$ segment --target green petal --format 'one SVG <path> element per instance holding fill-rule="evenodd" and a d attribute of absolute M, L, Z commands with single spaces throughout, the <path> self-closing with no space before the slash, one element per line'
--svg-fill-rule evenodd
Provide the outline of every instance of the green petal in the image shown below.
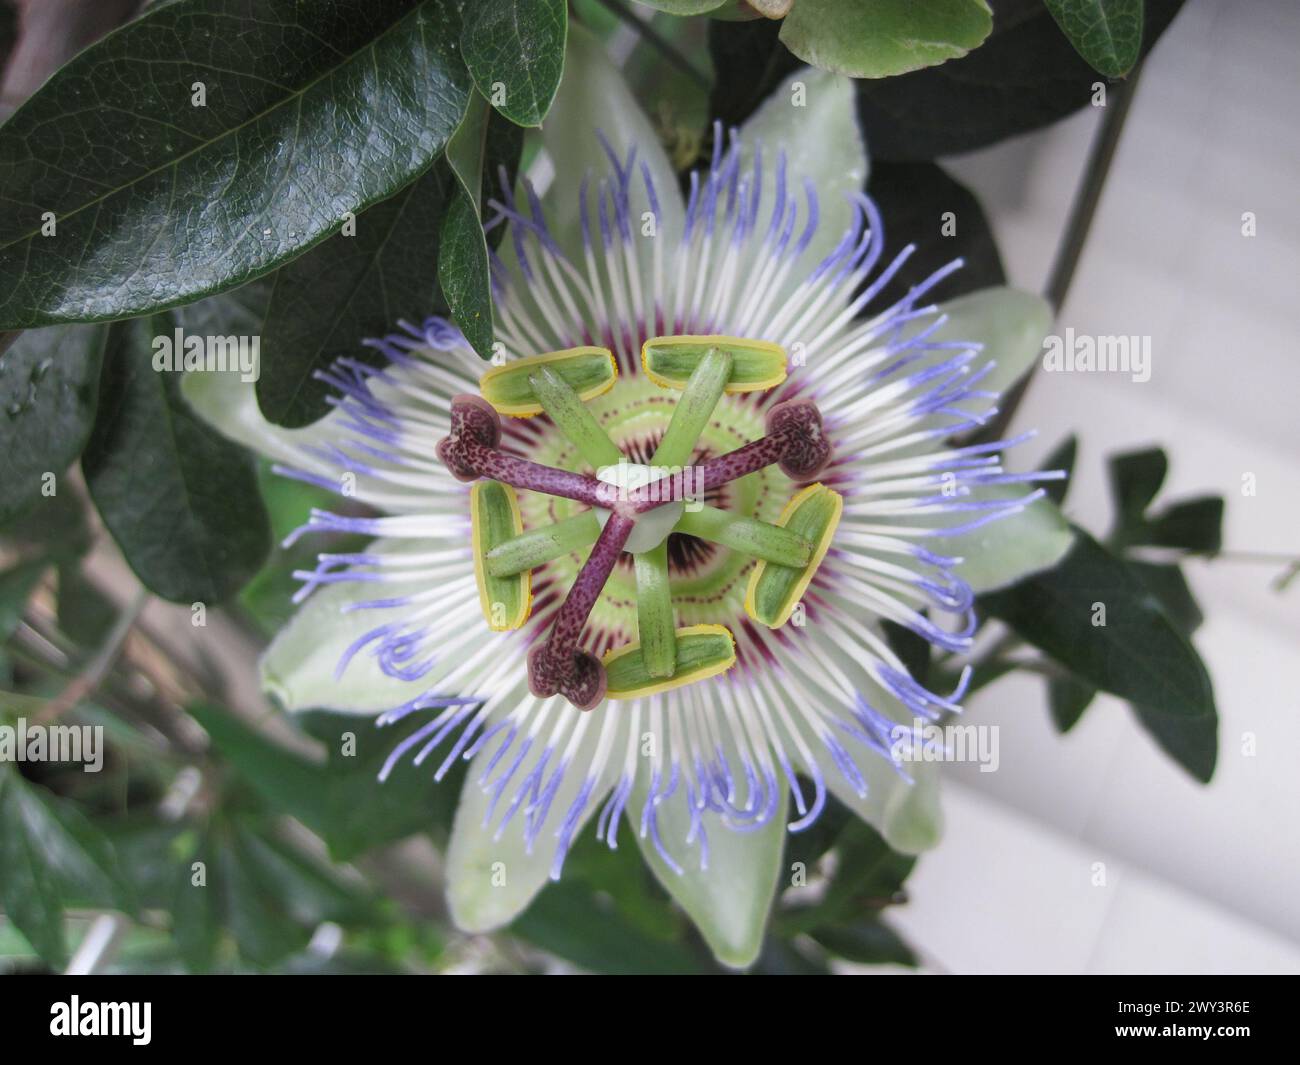
<path fill-rule="evenodd" d="M 940 305 L 939 310 L 949 316 L 949 320 L 931 337 L 935 341 L 970 341 L 984 344 L 984 357 L 994 359 L 997 366 L 977 387 L 987 391 L 1004 392 L 1032 368 L 1041 354 L 1044 339 L 1052 325 L 1051 307 L 1041 296 L 1008 287 L 996 286 L 974 292 Z"/>
<path fill-rule="evenodd" d="M 439 666 L 419 682 L 403 681 L 384 674 L 374 656 L 364 649 L 354 655 L 340 677 L 334 675 L 345 651 L 357 640 L 379 626 L 393 620 L 391 611 L 368 609 L 342 613 L 342 609 L 352 603 L 420 590 L 416 585 L 385 585 L 381 594 L 374 583 L 344 582 L 317 589 L 272 641 L 260 660 L 261 685 L 289 712 L 320 708 L 360 714 L 375 714 L 393 708 L 436 686 Z M 379 539 L 366 550 L 388 555 L 429 551 L 448 546 L 429 539 Z"/>
<path fill-rule="evenodd" d="M 816 66 L 855 77 L 878 78 L 903 74 L 960 57 L 983 42 L 992 30 L 992 15 L 984 0 L 797 0 L 781 26 L 780 39 L 798 58 Z"/>
<path fill-rule="evenodd" d="M 578 190 L 589 172 L 594 186 L 589 191 L 589 208 L 595 201 L 595 182 L 611 173 L 613 168 L 596 134 L 601 132 L 622 160 L 632 148 L 638 149 L 630 199 L 634 235 L 640 234 L 640 218 L 650 208 L 640 170 L 642 162 L 648 164 L 661 210 L 656 223 L 657 237 L 638 238 L 638 258 L 643 280 L 648 279 L 654 239 L 664 241 L 665 254 L 679 242 L 684 222 L 684 206 L 673 168 L 648 117 L 644 113 L 598 39 L 577 23 L 570 24 L 564 79 L 542 127 L 542 143 L 556 171 L 546 201 L 548 225 L 557 242 L 575 264 L 582 264 L 582 252 Z"/>
<path fill-rule="evenodd" d="M 867 151 L 857 123 L 852 82 L 822 70 L 802 69 L 787 78 L 741 128 L 744 145 L 742 164 L 751 163 L 755 149 L 761 144 L 764 159 L 762 204 L 774 203 L 777 153 L 783 149 L 787 156 L 789 190 L 802 201 L 802 181 L 809 177 L 815 185 L 820 213 L 818 228 L 801 261 L 809 265 L 808 271 L 796 270 L 783 285 L 773 307 L 780 307 L 816 263 L 836 247 L 854 218 L 848 197 L 863 190 L 868 172 Z M 797 106 L 796 83 L 801 83 L 803 106 Z M 801 202 L 800 219 L 806 217 Z"/>
<path fill-rule="evenodd" d="M 784 779 L 778 771 L 777 782 L 782 794 L 776 811 L 768 824 L 753 832 L 738 832 L 726 827 L 715 813 L 704 816 L 709 846 L 709 868 L 700 870 L 698 844 L 684 845 L 691 821 L 684 788 L 680 784 L 676 792 L 657 807 L 659 833 L 663 843 L 684 871 L 679 875 L 662 859 L 652 839 L 640 837 L 640 814 L 650 787 L 651 762 L 643 757 L 627 809 L 628 820 L 645 859 L 660 882 L 695 923 L 719 962 L 741 970 L 752 964 L 760 952 L 781 869 L 789 796 Z M 735 749 L 728 751 L 733 765 L 740 765 Z M 660 743 L 669 742 L 666 734 L 658 738 Z"/>
<path fill-rule="evenodd" d="M 830 760 L 823 745 L 813 734 L 801 715 L 791 710 L 786 721 L 794 720 L 805 742 L 821 761 L 828 790 L 881 834 L 891 847 L 903 853 L 914 854 L 933 848 L 939 841 L 942 831 L 942 813 L 939 801 L 939 765 L 932 762 L 906 762 L 903 767 L 911 782 L 903 778 L 887 759 L 855 741 L 846 741 L 867 786 L 867 794 L 861 797 Z M 856 659 L 850 658 L 840 646 L 827 640 L 822 648 L 847 676 L 854 688 L 877 710 L 893 721 L 911 727 L 914 723 L 911 712 L 867 675 Z"/>
<path fill-rule="evenodd" d="M 518 786 L 534 768 L 542 754 L 541 743 L 536 744 L 511 779 L 511 783 L 498 802 L 490 826 L 483 826 L 492 797 L 477 782 L 500 741 L 489 742 L 471 761 L 457 808 L 447 855 L 447 898 L 454 923 L 465 932 L 482 933 L 504 926 L 522 913 L 549 879 L 555 851 L 555 832 L 582 786 L 586 767 L 594 760 L 604 723 L 600 716 L 591 716 L 585 733 L 552 803 L 547 821 L 536 840 L 531 854 L 525 849 L 522 805 L 497 840 L 492 837 Z M 626 725 L 619 719 L 604 774 L 590 796 L 574 834 L 575 838 L 601 805 L 612 784 L 626 741 Z M 529 695 L 522 683 L 515 698 L 504 700 L 503 705 L 511 708 Z M 564 705 L 558 712 L 575 715 L 581 712 Z M 497 766 L 498 773 L 513 759 L 508 755 Z M 552 754 L 548 768 L 553 766 L 563 747 Z"/>
<path fill-rule="evenodd" d="M 1042 497 L 1019 512 L 996 520 L 970 532 L 949 538 L 941 537 L 929 538 L 923 543 L 928 551 L 964 558 L 955 570 L 978 594 L 1007 586 L 1031 574 L 1052 567 L 1067 553 L 1074 540 L 1074 533 L 1065 517 L 1051 500 Z M 1027 485 L 993 485 L 972 488 L 970 500 L 1014 499 L 1026 495 Z M 958 524 L 972 520 L 969 512 L 937 517 L 938 523 Z"/>
<path fill-rule="evenodd" d="M 239 375 L 231 373 L 186 373 L 181 381 L 182 394 L 193 410 L 226 437 L 266 457 L 314 472 L 335 476 L 333 467 L 304 455 L 299 449 L 305 446 L 336 441 L 340 434 L 337 411 L 302 429 L 288 429 L 272 424 L 263 417 L 257 405 L 254 383 L 240 380 Z"/>

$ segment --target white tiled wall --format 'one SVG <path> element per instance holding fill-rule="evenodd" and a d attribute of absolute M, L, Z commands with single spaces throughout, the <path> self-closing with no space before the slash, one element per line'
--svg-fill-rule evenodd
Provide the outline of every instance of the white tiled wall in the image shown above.
<path fill-rule="evenodd" d="M 1001 768 L 993 774 L 956 766 L 948 773 L 948 836 L 913 877 L 913 903 L 897 919 L 938 971 L 1300 971 L 1300 583 L 1281 596 L 1268 583 L 1281 568 L 1223 561 L 1191 564 L 1189 577 L 1209 619 L 1195 640 L 1215 679 L 1222 724 L 1219 769 L 1210 787 L 1197 786 L 1159 752 L 1117 701 L 1099 700 L 1069 737 L 1058 737 L 1049 724 L 1040 681 L 1013 677 L 972 699 L 968 720 L 1000 724 Z M 1102 531 L 1109 518 L 1102 459 L 1110 452 L 1159 441 L 1171 454 L 1168 496 L 1213 490 L 1227 496 L 1226 548 L 1300 554 L 1300 203 L 1300 5 L 1288 0 L 1191 0 L 1148 62 L 1091 236 L 1059 325 L 1095 334 L 1148 334 L 1153 342 L 1153 374 L 1144 385 L 1118 375 L 1039 374 L 1015 428 L 1041 427 L 1042 438 L 1025 451 L 1030 462 L 1068 431 L 1078 431 L 1084 444 L 1068 509 L 1084 525 Z M 1090 110 L 1039 134 L 948 162 L 977 191 L 991 216 L 1013 282 L 1041 289 L 1098 116 Z M 1258 236 L 1241 236 L 1245 211 L 1257 215 Z M 1256 474 L 1258 495 L 1242 497 L 1244 473 Z M 1095 862 L 1106 862 L 1106 886 L 1091 883 Z M 1244 732 L 1256 736 L 1256 755 L 1242 754 Z"/>

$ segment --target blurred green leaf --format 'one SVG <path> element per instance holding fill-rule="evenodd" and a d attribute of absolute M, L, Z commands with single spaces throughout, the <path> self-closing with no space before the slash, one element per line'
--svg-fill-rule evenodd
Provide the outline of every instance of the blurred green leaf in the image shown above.
<path fill-rule="evenodd" d="M 797 0 L 783 21 L 779 37 L 796 56 L 815 67 L 858 78 L 883 78 L 908 73 L 966 55 L 984 41 L 992 29 L 992 16 L 985 0 L 926 0 L 925 4 L 909 0 Z"/>
<path fill-rule="evenodd" d="M 1222 523 L 1224 512 L 1224 499 L 1217 496 L 1206 496 L 1177 502 L 1148 515 L 1142 527 L 1134 532 L 1129 544 L 1174 548 L 1201 554 L 1215 554 L 1222 546 Z"/>
<path fill-rule="evenodd" d="M 1071 434 L 1044 460 L 1039 469 L 1044 470 L 1060 470 L 1066 473 L 1066 478 L 1059 481 L 1046 482 L 1043 486 L 1049 498 L 1059 507 L 1063 504 L 1067 495 L 1077 457 L 1078 440 L 1076 435 Z"/>
<path fill-rule="evenodd" d="M 1214 715 L 1215 707 L 1210 678 L 1199 656 L 1134 569 L 1078 528 L 1074 548 L 1053 568 L 1032 576 L 1007 589 L 979 597 L 984 610 L 1011 626 L 1022 639 L 1046 652 L 1082 680 L 1134 702 L 1168 714 L 1191 718 Z"/>
<path fill-rule="evenodd" d="M 8 916 L 36 950 L 50 965 L 61 966 L 68 960 L 63 931 L 63 906 L 80 904 L 109 907 L 131 912 L 136 904 L 130 886 L 120 871 L 108 839 L 69 803 L 40 788 L 28 784 L 12 766 L 0 765 L 0 899 Z"/>
<path fill-rule="evenodd" d="M 90 434 L 96 410 L 102 356 L 106 333 L 103 328 L 59 326 L 25 332 L 0 358 L 0 474 L 5 490 L 0 496 L 0 525 L 41 497 L 47 474 L 60 479 L 67 466 L 79 456 Z M 60 488 L 56 480 L 50 486 Z"/>
<path fill-rule="evenodd" d="M 1137 60 L 1142 37 L 1143 13 L 1143 0 L 1043 0 L 1053 17 L 1078 52 L 1094 69 L 1108 77 L 1117 78 L 1126 75 Z"/>
<path fill-rule="evenodd" d="M 460 7 L 435 0 L 374 0 L 361 4 L 329 0 L 305 6 L 297 0 L 179 0 L 157 6 L 76 56 L 0 128 L 0 328 L 23 328 L 62 321 L 101 320 L 148 313 L 234 286 L 272 270 L 339 228 L 346 212 L 357 212 L 393 193 L 423 171 L 443 147 L 463 115 L 471 82 L 459 53 Z"/>
<path fill-rule="evenodd" d="M 1097 694 L 1097 689 L 1091 685 L 1072 676 L 1053 677 L 1048 683 L 1049 705 L 1052 719 L 1058 731 L 1064 734 L 1074 727 Z"/>
<path fill-rule="evenodd" d="M 1195 779 L 1204 784 L 1210 782 L 1217 762 L 1219 721 L 1217 713 L 1191 719 L 1134 703 L 1132 708 L 1139 722 L 1165 752 Z"/>
<path fill-rule="evenodd" d="M 914 967 L 919 963 L 916 955 L 898 933 L 882 920 L 876 919 L 844 925 L 833 925 L 814 929 L 809 933 L 813 939 L 833 954 L 848 961 L 863 964 L 894 964 Z"/>
<path fill-rule="evenodd" d="M 302 822 L 326 841 L 334 860 L 345 861 L 367 850 L 421 831 L 446 834 L 460 789 L 460 774 L 454 773 L 442 783 L 432 780 L 434 767 L 415 766 L 410 759 L 400 760 L 385 783 L 378 780 L 379 769 L 400 741 L 427 721 L 419 715 L 386 729 L 377 728 L 371 718 L 317 711 L 305 713 L 301 722 L 306 732 L 324 743 L 328 761 L 319 765 L 261 735 L 224 709 L 199 703 L 189 710 L 227 760 L 267 803 Z"/>
<path fill-rule="evenodd" d="M 895 852 L 877 831 L 865 823 L 854 818 L 849 820 L 835 842 L 837 861 L 834 872 L 819 901 L 808 905 L 790 906 L 780 912 L 774 924 L 779 935 L 789 936 L 860 919 L 864 911 L 872 914 L 887 905 L 897 896 L 915 863 L 916 857 Z"/>
<path fill-rule="evenodd" d="M 257 572 L 270 547 L 267 517 L 258 492 L 253 457 L 229 442 L 192 413 L 179 392 L 179 374 L 154 371 L 150 344 L 155 336 L 172 336 L 176 319 L 167 314 L 118 323 L 110 327 L 97 420 L 81 464 L 96 507 L 134 572 L 151 591 L 171 601 L 215 603 L 231 596 Z"/>
<path fill-rule="evenodd" d="M 477 88 L 507 118 L 522 126 L 540 126 L 556 93 L 563 71 L 567 24 L 567 6 L 565 0 L 477 0 L 466 9 L 461 49 Z"/>
<path fill-rule="evenodd" d="M 44 558 L 17 563 L 0 573 L 0 643 L 6 642 L 16 629 L 22 617 L 28 600 L 49 564 Z"/>
<path fill-rule="evenodd" d="M 891 249 L 913 244 L 917 248 L 905 265 L 877 297 L 873 305 L 882 309 L 904 298 L 913 287 L 956 258 L 963 258 L 964 266 L 925 294 L 925 302 L 939 302 L 1005 282 L 1005 274 L 994 236 L 976 196 L 935 163 L 896 163 L 873 161 L 866 192 L 874 198 L 885 222 L 885 229 Z"/>
<path fill-rule="evenodd" d="M 1108 463 L 1109 484 L 1119 520 L 1124 526 L 1140 523 L 1144 513 L 1163 485 L 1168 469 L 1167 456 L 1162 448 L 1149 448 L 1112 456 Z"/>

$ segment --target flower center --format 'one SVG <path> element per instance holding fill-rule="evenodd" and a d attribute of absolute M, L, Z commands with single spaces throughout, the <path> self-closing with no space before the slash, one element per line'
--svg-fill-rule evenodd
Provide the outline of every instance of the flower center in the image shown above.
<path fill-rule="evenodd" d="M 727 337 L 663 337 L 648 341 L 642 358 L 646 373 L 618 379 L 616 365 L 606 349 L 580 348 L 521 360 L 483 375 L 480 397 L 458 396 L 452 404 L 452 431 L 437 450 L 457 478 L 473 481 L 474 551 L 484 613 L 494 630 L 523 626 L 534 594 L 557 606 L 545 619 L 550 629 L 529 653 L 530 687 L 538 697 L 560 693 L 585 710 L 606 698 L 631 698 L 717 675 L 736 662 L 730 628 L 746 613 L 761 624 L 780 625 L 814 573 L 839 517 L 838 495 L 817 484 L 790 499 L 791 482 L 808 480 L 827 463 L 830 452 L 815 405 L 803 400 L 764 409 L 753 397 L 785 379 L 785 352 L 773 345 Z M 548 421 L 500 421 L 496 414 L 549 415 Z"/>

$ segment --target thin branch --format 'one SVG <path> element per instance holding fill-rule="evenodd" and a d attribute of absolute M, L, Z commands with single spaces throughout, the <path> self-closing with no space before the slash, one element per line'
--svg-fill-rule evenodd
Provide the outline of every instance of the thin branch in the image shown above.
<path fill-rule="evenodd" d="M 63 688 L 55 698 L 51 700 L 37 717 L 37 723 L 47 723 L 57 719 L 87 698 L 96 690 L 116 660 L 130 632 L 149 598 L 149 593 L 141 587 L 119 616 L 104 643 L 83 671 Z"/>
<path fill-rule="evenodd" d="M 1136 91 L 1141 71 L 1141 64 L 1135 66 L 1127 79 L 1108 87 L 1109 96 L 1101 123 L 1095 135 L 1078 189 L 1043 294 L 1058 315 L 1066 300 L 1090 232 Z M 1030 373 L 1006 393 L 997 416 L 978 436 L 978 440 L 994 440 L 1003 438 L 1035 375 Z"/>

